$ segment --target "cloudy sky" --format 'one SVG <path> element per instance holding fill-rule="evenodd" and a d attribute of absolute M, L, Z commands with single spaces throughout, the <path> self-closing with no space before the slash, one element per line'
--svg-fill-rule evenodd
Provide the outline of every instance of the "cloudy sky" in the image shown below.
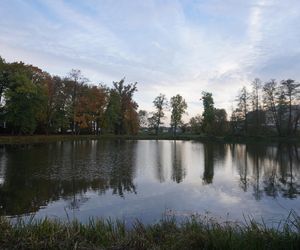
<path fill-rule="evenodd" d="M 215 100 L 216 107 L 225 107 L 229 112 L 234 102 L 238 89 L 252 81 L 257 76 L 263 80 L 293 78 L 300 81 L 300 0 L 144 0 L 0 0 L 0 55 L 8 61 L 21 61 L 36 65 L 52 74 L 64 76 L 73 68 L 79 69 L 94 83 L 101 82 L 111 86 L 111 82 L 126 77 L 127 82 L 138 82 L 139 91 L 136 95 L 136 99 L 142 109 L 151 110 L 154 97 L 163 92 L 169 97 L 178 93 L 182 94 L 188 103 L 189 117 L 203 111 L 199 99 L 203 90 L 212 92 Z"/>

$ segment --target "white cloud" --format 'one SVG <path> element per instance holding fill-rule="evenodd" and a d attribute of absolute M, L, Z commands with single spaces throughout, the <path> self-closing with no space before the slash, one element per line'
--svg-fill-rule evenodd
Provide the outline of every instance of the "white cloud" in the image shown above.
<path fill-rule="evenodd" d="M 0 55 L 10 60 L 20 60 L 37 65 L 53 74 L 65 75 L 71 68 L 80 68 L 86 76 L 95 82 L 104 82 L 108 84 L 125 76 L 127 80 L 139 82 L 139 92 L 136 96 L 141 108 L 151 109 L 153 98 L 161 92 L 166 93 L 168 97 L 180 93 L 188 100 L 190 116 L 202 111 L 199 99 L 203 90 L 214 92 L 216 106 L 229 109 L 239 88 L 256 77 L 262 77 L 264 81 L 274 77 L 285 77 L 299 78 L 300 66 L 300 16 L 298 12 L 300 4 L 297 0 L 282 1 L 278 0 L 248 1 L 229 0 L 197 1 L 171 0 L 163 1 L 96 1 L 92 0 L 71 2 L 59 0 L 29 1 L 0 1 Z"/>

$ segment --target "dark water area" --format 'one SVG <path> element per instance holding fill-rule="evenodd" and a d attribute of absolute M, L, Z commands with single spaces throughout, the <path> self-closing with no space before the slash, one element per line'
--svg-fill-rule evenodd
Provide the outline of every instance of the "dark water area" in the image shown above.
<path fill-rule="evenodd" d="M 183 218 L 198 214 L 207 214 L 216 218 L 242 221 L 245 215 L 259 220 L 263 217 L 266 223 L 275 223 L 287 217 L 291 209 L 300 215 L 300 146 L 285 144 L 264 145 L 260 144 L 236 144 L 204 143 L 188 141 L 154 141 L 91 140 L 93 141 L 70 141 L 36 145 L 0 146 L 0 215 L 12 217 L 20 216 L 26 218 L 34 214 L 36 218 L 76 219 L 86 223 L 90 217 L 120 219 L 129 222 L 138 219 L 145 223 L 157 222 L 164 216 L 172 216 Z"/>

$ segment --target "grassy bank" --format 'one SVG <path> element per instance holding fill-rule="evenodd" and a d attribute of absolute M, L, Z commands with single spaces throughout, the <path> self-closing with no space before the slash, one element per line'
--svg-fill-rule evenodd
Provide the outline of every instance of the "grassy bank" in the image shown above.
<path fill-rule="evenodd" d="M 295 217 L 279 229 L 271 229 L 261 224 L 251 221 L 245 222 L 244 224 L 228 223 L 219 223 L 211 219 L 201 219 L 191 218 L 180 224 L 172 219 L 162 221 L 153 225 L 147 226 L 137 222 L 129 230 L 125 227 L 124 223 L 98 220 L 91 220 L 86 224 L 75 222 L 64 223 L 57 221 L 46 220 L 26 222 L 22 221 L 12 224 L 5 218 L 0 218 L 0 249 L 300 249 L 300 222 L 299 217 Z"/>
<path fill-rule="evenodd" d="M 114 135 L 108 134 L 106 135 L 43 135 L 21 136 L 0 136 L 0 145 L 7 144 L 17 144 L 40 143 L 44 143 L 60 141 L 77 140 L 105 139 L 113 139 L 136 140 L 157 140 L 155 139 L 164 140 L 192 140 L 206 142 L 211 142 L 211 141 L 227 143 L 268 143 L 275 142 L 296 143 L 300 143 L 300 137 L 287 137 L 265 136 L 214 136 L 202 135 L 186 134 L 182 134 L 175 136 L 170 134 L 150 135 L 146 134 L 132 135 Z"/>

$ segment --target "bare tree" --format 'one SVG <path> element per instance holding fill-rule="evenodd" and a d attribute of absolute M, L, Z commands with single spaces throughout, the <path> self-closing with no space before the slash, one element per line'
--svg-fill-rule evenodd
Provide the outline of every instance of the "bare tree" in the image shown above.
<path fill-rule="evenodd" d="M 261 111 L 261 95 L 262 83 L 260 79 L 256 77 L 252 83 L 252 93 L 251 95 L 252 109 L 255 113 L 255 129 L 257 133 L 259 129 L 261 124 L 260 113 L 261 115 L 260 109 Z"/>
<path fill-rule="evenodd" d="M 284 93 L 286 100 L 287 98 L 288 112 L 288 117 L 287 132 L 289 135 L 293 133 L 294 129 L 293 128 L 293 122 L 292 118 L 293 114 L 293 106 L 295 103 L 299 98 L 300 88 L 299 90 L 300 85 L 299 83 L 295 83 L 295 81 L 291 79 L 287 79 L 289 80 L 285 80 L 281 81 L 281 85 L 283 88 L 283 95 Z M 293 116 L 297 117 L 296 113 L 296 109 L 295 111 L 295 115 Z M 298 123 L 297 119 L 296 118 L 295 122 Z"/>
<path fill-rule="evenodd" d="M 279 110 L 277 106 L 278 106 L 279 100 L 282 100 L 282 96 L 280 96 L 280 92 L 278 92 L 278 85 L 275 79 L 273 79 L 268 82 L 265 83 L 263 87 L 264 99 L 264 105 L 266 109 L 270 112 L 271 112 L 272 118 L 275 123 L 276 128 L 279 135 L 283 134 L 282 133 L 281 122 L 281 118 Z"/>
<path fill-rule="evenodd" d="M 249 102 L 250 96 L 246 88 L 247 87 L 243 87 L 240 91 L 240 92 L 237 98 L 238 104 L 238 110 L 239 110 L 241 115 L 244 122 L 244 129 L 245 133 L 247 133 L 248 127 L 248 118 L 247 116 L 249 108 Z"/>

